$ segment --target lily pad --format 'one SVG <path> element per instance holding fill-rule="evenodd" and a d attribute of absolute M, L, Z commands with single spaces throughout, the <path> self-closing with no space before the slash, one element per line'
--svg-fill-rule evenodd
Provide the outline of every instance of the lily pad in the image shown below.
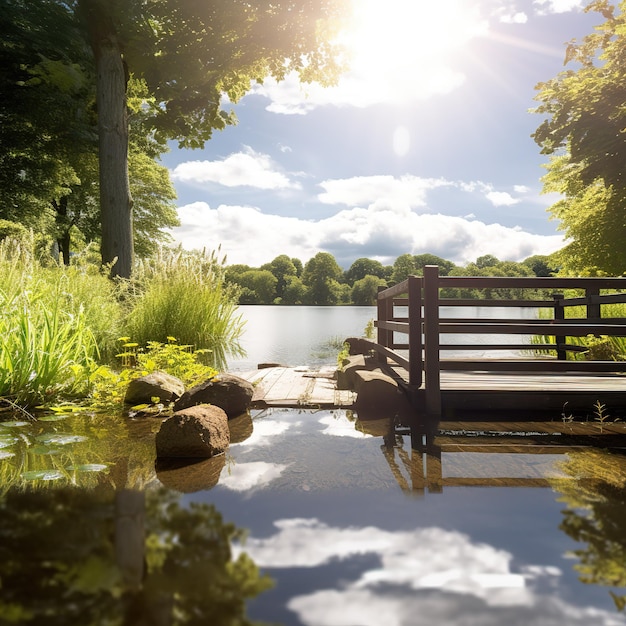
<path fill-rule="evenodd" d="M 21 475 L 24 480 L 42 480 L 47 481 L 60 479 L 64 477 L 63 473 L 57 470 L 34 470 L 25 472 Z"/>
<path fill-rule="evenodd" d="M 0 449 L 12 446 L 13 445 L 18 441 L 18 438 L 14 437 L 10 435 L 3 435 L 5 436 L 0 435 Z"/>
<path fill-rule="evenodd" d="M 30 453 L 34 454 L 51 456 L 61 454 L 62 451 L 58 449 L 49 447 L 44 445 L 38 445 L 40 446 L 35 446 L 29 449 Z"/>
<path fill-rule="evenodd" d="M 17 428 L 25 426 L 30 424 L 30 422 L 24 421 L 7 421 L 5 422 L 0 422 L 0 426 L 8 428 Z"/>
<path fill-rule="evenodd" d="M 66 469 L 76 471 L 83 472 L 98 472 L 106 470 L 108 466 L 103 464 L 84 464 L 76 466 L 71 466 Z"/>
<path fill-rule="evenodd" d="M 36 437 L 36 440 L 42 443 L 47 444 L 65 445 L 85 441 L 89 438 L 79 435 L 66 434 L 60 433 L 46 433 Z"/>
<path fill-rule="evenodd" d="M 38 417 L 38 421 L 47 422 L 53 422 L 63 420 L 65 419 L 70 415 L 66 414 L 54 414 L 52 415 L 46 415 L 39 418 Z"/>

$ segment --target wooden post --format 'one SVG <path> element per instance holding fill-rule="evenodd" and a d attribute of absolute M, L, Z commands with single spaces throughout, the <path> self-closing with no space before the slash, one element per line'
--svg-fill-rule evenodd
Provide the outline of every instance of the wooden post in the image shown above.
<path fill-rule="evenodd" d="M 417 276 L 409 276 L 408 281 L 408 296 L 409 304 L 408 308 L 409 328 L 409 384 L 417 388 L 422 385 L 423 356 L 422 327 L 422 279 Z"/>
<path fill-rule="evenodd" d="M 599 302 L 592 303 L 591 300 L 593 296 L 598 296 L 600 291 L 598 287 L 588 287 L 586 290 L 587 307 L 586 305 L 587 313 L 587 320 L 594 319 L 599 319 L 602 317 L 601 312 L 601 306 Z"/>
<path fill-rule="evenodd" d="M 387 299 L 381 296 L 381 292 L 385 290 L 385 287 L 379 285 L 378 289 L 377 306 L 377 317 L 379 324 L 377 330 L 377 343 L 382 346 L 388 347 L 388 330 L 381 327 L 380 322 L 384 323 L 388 321 L 388 314 Z M 380 361 L 384 358 L 379 354 L 375 357 Z"/>
<path fill-rule="evenodd" d="M 426 412 L 428 416 L 439 417 L 441 413 L 441 408 L 439 334 L 439 273 L 438 266 L 432 266 L 426 265 L 424 269 L 424 327 L 425 359 L 425 386 Z"/>
<path fill-rule="evenodd" d="M 562 293 L 553 293 L 552 297 L 554 301 L 554 318 L 555 322 L 562 322 L 565 318 L 565 309 L 563 304 L 564 294 Z M 557 360 L 567 360 L 567 352 L 564 346 L 565 346 L 567 340 L 565 335 L 559 332 L 560 333 L 555 333 L 555 342 L 557 345 Z"/>

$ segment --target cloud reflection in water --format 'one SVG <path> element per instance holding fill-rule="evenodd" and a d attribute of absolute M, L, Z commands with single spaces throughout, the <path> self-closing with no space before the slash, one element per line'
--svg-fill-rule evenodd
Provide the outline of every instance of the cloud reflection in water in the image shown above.
<path fill-rule="evenodd" d="M 316 519 L 293 518 L 275 521 L 277 532 L 268 538 L 248 538 L 244 549 L 261 568 L 313 568 L 365 554 L 375 554 L 381 566 L 362 572 L 357 579 L 345 582 L 341 588 L 320 590 L 291 598 L 287 603 L 304 624 L 319 626 L 380 626 L 383 614 L 385 626 L 413 626 L 417 624 L 476 625 L 487 626 L 516 625 L 559 626 L 564 625 L 623 626 L 626 622 L 622 616 L 590 607 L 578 607 L 564 601 L 556 595 L 561 571 L 554 566 L 530 565 L 513 570 L 511 553 L 483 543 L 474 542 L 467 535 L 434 527 L 397 532 L 390 532 L 377 527 L 331 527 Z"/>

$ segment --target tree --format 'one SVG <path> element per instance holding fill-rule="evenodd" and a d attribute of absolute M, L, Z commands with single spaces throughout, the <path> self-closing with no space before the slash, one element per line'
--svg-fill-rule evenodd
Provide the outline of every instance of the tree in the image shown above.
<path fill-rule="evenodd" d="M 413 255 L 406 253 L 397 257 L 393 265 L 393 272 L 391 278 L 392 283 L 396 284 L 408 278 L 408 276 L 417 274 L 417 267 Z"/>
<path fill-rule="evenodd" d="M 475 264 L 479 269 L 483 269 L 495 267 L 500 263 L 499 259 L 493 255 L 488 254 L 480 256 L 476 259 Z"/>
<path fill-rule="evenodd" d="M 544 192 L 558 192 L 564 197 L 549 209 L 560 222 L 560 227 L 571 242 L 563 251 L 562 260 L 572 269 L 596 268 L 615 275 L 626 271 L 626 250 L 623 245 L 626 234 L 626 220 L 623 207 L 626 200 L 626 176 L 623 165 L 626 160 L 626 140 L 623 108 L 626 79 L 624 56 L 626 52 L 626 1 L 619 2 L 619 12 L 606 0 L 598 0 L 589 4 L 585 11 L 599 11 L 607 20 L 579 43 L 573 40 L 567 46 L 565 64 L 578 64 L 577 69 L 564 70 L 551 80 L 539 84 L 536 99 L 542 103 L 534 111 L 547 116 L 533 135 L 543 154 L 550 155 L 547 174 L 544 178 Z"/>
<path fill-rule="evenodd" d="M 544 255 L 534 255 L 524 260 L 523 263 L 529 267 L 537 277 L 549 277 L 554 275 L 558 270 L 554 261 L 550 256 Z"/>
<path fill-rule="evenodd" d="M 387 270 L 379 261 L 368 258 L 359 258 L 353 262 L 349 269 L 344 274 L 344 279 L 349 285 L 353 286 L 355 282 L 364 278 L 369 275 L 381 278 L 387 278 Z"/>
<path fill-rule="evenodd" d="M 287 284 L 287 277 L 292 276 L 297 276 L 297 269 L 293 262 L 286 254 L 283 254 L 278 256 L 269 263 L 261 266 L 260 270 L 269 270 L 277 280 L 275 290 L 277 298 L 282 298 Z"/>
<path fill-rule="evenodd" d="M 277 281 L 276 277 L 268 270 L 250 270 L 240 274 L 236 277 L 236 281 L 243 289 L 242 293 L 239 300 L 240 304 L 271 304 L 275 298 Z"/>
<path fill-rule="evenodd" d="M 71 193 L 72 186 L 80 182 L 75 167 L 83 153 L 96 150 L 95 118 L 93 114 L 94 77 L 90 69 L 90 53 L 82 37 L 79 25 L 63 4 L 54 0 L 0 0 L 0 149 L 0 217 L 34 226 L 44 212 L 49 219 L 53 217 L 52 199 L 58 200 Z M 60 201 L 55 208 L 58 216 L 66 209 Z"/>
<path fill-rule="evenodd" d="M 378 286 L 386 286 L 386 281 L 383 279 L 372 275 L 368 275 L 363 278 L 355 281 L 351 291 L 351 299 L 354 305 L 375 305 L 377 300 Z"/>
<path fill-rule="evenodd" d="M 345 16 L 348 3 L 343 0 L 261 0 L 251 3 L 246 0 L 218 0 L 211 2 L 168 0 L 148 3 L 142 0 L 76 0 L 74 7 L 84 24 L 95 60 L 99 140 L 102 229 L 102 256 L 105 264 L 117 259 L 113 274 L 130 276 L 133 255 L 132 234 L 132 202 L 128 178 L 128 126 L 126 92 L 129 75 L 144 82 L 150 95 L 145 102 L 151 117 L 151 127 L 158 138 L 177 139 L 181 147 L 201 148 L 215 129 L 222 129 L 235 122 L 234 114 L 221 108 L 225 96 L 234 104 L 249 90 L 252 82 L 262 82 L 268 75 L 278 80 L 295 70 L 306 83 L 315 80 L 327 82 L 338 76 L 337 47 L 332 38 Z"/>
<path fill-rule="evenodd" d="M 306 303 L 313 305 L 335 305 L 342 301 L 342 291 L 339 282 L 343 276 L 343 272 L 332 254 L 325 252 L 319 252 L 306 263 L 302 277 L 302 281 L 307 288 Z"/>
<path fill-rule="evenodd" d="M 437 265 L 439 268 L 439 274 L 443 276 L 448 274 L 456 265 L 452 262 L 442 258 L 433 254 L 427 253 L 422 253 L 424 254 L 414 255 L 414 262 L 421 275 L 423 272 L 423 268 L 427 265 Z"/>

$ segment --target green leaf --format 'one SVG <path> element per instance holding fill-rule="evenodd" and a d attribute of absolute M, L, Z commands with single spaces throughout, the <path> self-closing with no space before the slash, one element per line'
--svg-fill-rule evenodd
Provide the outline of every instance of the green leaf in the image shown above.
<path fill-rule="evenodd" d="M 64 477 L 63 473 L 57 470 L 34 470 L 25 472 L 21 475 L 24 480 L 42 480 L 47 481 L 56 480 L 60 479 Z"/>

